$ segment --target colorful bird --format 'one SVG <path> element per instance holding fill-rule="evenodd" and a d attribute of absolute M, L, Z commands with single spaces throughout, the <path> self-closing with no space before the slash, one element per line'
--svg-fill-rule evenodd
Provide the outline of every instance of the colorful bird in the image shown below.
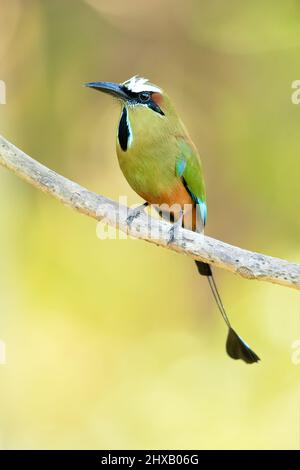
<path fill-rule="evenodd" d="M 146 202 L 142 205 L 130 211 L 128 218 L 128 224 L 149 204 L 157 206 L 161 216 L 170 220 L 174 223 L 170 232 L 170 244 L 174 239 L 176 226 L 182 225 L 186 228 L 196 231 L 203 232 L 207 217 L 207 211 L 205 185 L 200 157 L 184 125 L 178 115 L 172 102 L 166 93 L 159 87 L 151 83 L 147 79 L 135 76 L 121 84 L 106 82 L 90 82 L 87 86 L 111 95 L 117 98 L 121 104 L 121 115 L 117 130 L 117 154 L 121 170 L 130 185 Z M 228 328 L 226 347 L 228 355 L 234 359 L 241 359 L 248 363 L 258 362 L 259 358 L 247 344 L 233 329 L 227 315 L 216 285 L 210 265 L 204 262 L 196 261 L 199 274 L 207 278 L 213 295 L 219 310 Z"/>

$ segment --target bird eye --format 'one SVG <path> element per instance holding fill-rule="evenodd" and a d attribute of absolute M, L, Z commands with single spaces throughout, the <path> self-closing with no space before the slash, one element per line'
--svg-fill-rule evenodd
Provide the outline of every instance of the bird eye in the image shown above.
<path fill-rule="evenodd" d="M 140 101 L 145 102 L 149 101 L 150 97 L 150 93 L 148 92 L 141 92 L 139 95 Z"/>

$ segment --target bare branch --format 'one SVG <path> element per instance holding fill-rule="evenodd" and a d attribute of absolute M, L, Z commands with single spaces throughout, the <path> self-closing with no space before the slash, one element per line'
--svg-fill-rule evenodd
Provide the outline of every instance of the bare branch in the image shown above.
<path fill-rule="evenodd" d="M 109 199 L 91 192 L 86 189 L 49 169 L 31 158 L 5 139 L 0 136 L 0 164 L 12 171 L 18 176 L 39 189 L 50 194 L 66 205 L 81 213 L 85 214 L 97 220 L 105 219 L 107 223 L 132 236 L 189 256 L 227 270 L 246 278 L 266 281 L 300 290 L 300 265 L 276 258 L 238 248 L 206 236 L 183 229 L 178 229 L 178 236 L 172 244 L 168 244 L 170 226 L 167 222 L 149 217 L 145 214 L 138 216 L 129 227 L 127 223 L 128 208 Z M 149 231 L 149 222 L 152 226 Z"/>

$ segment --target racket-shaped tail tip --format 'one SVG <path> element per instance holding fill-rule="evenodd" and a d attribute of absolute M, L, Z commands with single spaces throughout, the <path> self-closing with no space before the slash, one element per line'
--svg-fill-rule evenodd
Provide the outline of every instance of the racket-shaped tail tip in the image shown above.
<path fill-rule="evenodd" d="M 249 364 L 255 363 L 261 360 L 256 354 L 237 334 L 232 328 L 229 328 L 226 344 L 226 350 L 229 356 L 234 359 L 241 359 L 245 362 Z"/>

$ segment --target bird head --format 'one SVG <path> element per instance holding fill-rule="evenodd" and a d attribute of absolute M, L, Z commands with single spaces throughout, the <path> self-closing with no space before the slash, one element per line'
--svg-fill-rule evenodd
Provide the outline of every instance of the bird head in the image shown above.
<path fill-rule="evenodd" d="M 135 76 L 120 84 L 109 82 L 95 82 L 87 83 L 86 86 L 108 94 L 118 99 L 121 103 L 122 108 L 120 120 L 118 127 L 118 146 L 121 151 L 126 151 L 130 148 L 139 149 L 140 145 L 145 148 L 146 140 L 149 145 L 155 145 L 158 141 L 167 140 L 169 136 L 184 133 L 183 126 L 169 97 L 161 88 L 153 84 L 147 79 L 137 76 Z"/>
<path fill-rule="evenodd" d="M 154 112 L 161 116 L 165 116 L 168 106 L 169 101 L 161 88 L 151 83 L 147 79 L 137 76 L 135 76 L 120 84 L 109 82 L 91 82 L 86 84 L 86 86 L 108 94 L 120 100 L 123 105 L 132 108 L 137 108 Z"/>

